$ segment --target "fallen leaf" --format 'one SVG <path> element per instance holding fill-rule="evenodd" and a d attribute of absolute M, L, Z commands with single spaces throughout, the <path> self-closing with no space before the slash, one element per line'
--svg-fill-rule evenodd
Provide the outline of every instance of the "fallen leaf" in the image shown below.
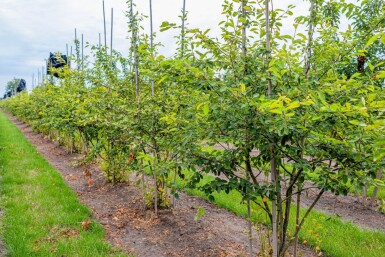
<path fill-rule="evenodd" d="M 88 180 L 88 186 L 91 187 L 93 183 L 92 177 L 89 177 Z"/>
<path fill-rule="evenodd" d="M 88 230 L 89 228 L 90 223 L 91 221 L 92 220 L 88 219 L 86 220 L 81 223 L 82 227 L 84 230 Z"/>

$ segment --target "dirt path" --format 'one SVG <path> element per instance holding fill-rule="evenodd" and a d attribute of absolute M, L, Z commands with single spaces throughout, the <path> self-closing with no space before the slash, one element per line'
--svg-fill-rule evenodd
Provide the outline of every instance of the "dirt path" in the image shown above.
<path fill-rule="evenodd" d="M 385 232 L 385 214 L 382 213 L 376 210 L 377 207 L 366 207 L 354 197 L 349 195 L 347 196 L 337 196 L 327 191 L 321 198 L 315 207 L 316 210 L 324 212 L 330 215 L 335 215 L 342 218 L 344 220 L 350 221 L 355 224 L 363 228 L 375 230 L 379 230 Z M 315 192 L 307 197 L 304 195 L 302 199 L 303 201 L 302 203 L 304 207 L 310 206 L 313 201 L 315 197 L 316 193 Z"/>
<path fill-rule="evenodd" d="M 106 231 L 106 236 L 112 245 L 120 247 L 126 251 L 139 257 L 197 256 L 247 256 L 247 245 L 248 239 L 245 232 L 246 226 L 246 220 L 201 199 L 196 197 L 181 194 L 177 209 L 160 211 L 158 219 L 154 217 L 152 212 L 143 210 L 142 194 L 138 188 L 127 184 L 114 185 L 107 183 L 103 175 L 97 167 L 89 165 L 76 167 L 72 164 L 82 156 L 74 154 L 68 154 L 63 148 L 56 145 L 40 134 L 33 132 L 29 126 L 18 121 L 14 118 L 9 116 L 11 120 L 22 132 L 25 136 L 36 148 L 39 153 L 47 159 L 49 163 L 60 172 L 70 186 L 77 194 L 83 203 L 93 210 L 93 219 L 98 220 L 104 227 Z M 301 256 L 315 256 L 314 251 L 301 245 Z M 85 169 L 93 172 L 93 186 L 88 185 L 87 179 L 84 175 Z M 199 207 L 205 207 L 205 215 L 197 221 L 193 221 Z M 254 241 L 255 245 L 254 250 L 256 256 L 258 250 L 258 242 Z"/>

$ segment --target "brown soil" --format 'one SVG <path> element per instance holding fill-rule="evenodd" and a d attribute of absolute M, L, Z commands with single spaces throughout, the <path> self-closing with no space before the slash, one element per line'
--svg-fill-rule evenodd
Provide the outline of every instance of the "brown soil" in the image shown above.
<path fill-rule="evenodd" d="M 107 238 L 111 244 L 137 256 L 152 256 L 247 256 L 248 239 L 245 231 L 247 227 L 246 220 L 197 197 L 181 194 L 175 209 L 160 211 L 156 218 L 151 210 L 144 211 L 142 194 L 137 187 L 126 184 L 114 184 L 107 183 L 105 177 L 95 165 L 74 166 L 74 164 L 81 156 L 77 154 L 68 154 L 65 149 L 50 141 L 42 135 L 36 133 L 27 125 L 18 121 L 14 118 L 9 116 L 10 120 L 15 124 L 43 157 L 48 160 L 53 167 L 60 172 L 69 185 L 77 194 L 80 200 L 93 211 L 93 218 L 99 221 L 105 228 Z M 357 208 L 354 199 L 346 198 L 335 204 L 334 197 L 329 200 L 323 199 L 317 207 L 326 211 L 331 209 L 343 217 L 351 217 L 354 222 L 361 221 L 363 226 L 385 230 L 384 215 L 369 209 L 362 210 Z M 301 256 L 314 256 L 317 254 L 306 246 L 301 246 Z M 199 207 L 205 208 L 205 215 L 197 221 L 193 221 Z M 89 186 L 88 179 L 84 175 L 84 170 L 92 170 L 93 186 Z M 258 241 L 254 240 L 254 255 L 258 254 Z"/>
<path fill-rule="evenodd" d="M 330 215 L 334 215 L 340 217 L 344 220 L 349 221 L 363 228 L 374 230 L 379 230 L 385 232 L 385 215 L 377 210 L 377 206 L 374 207 L 364 206 L 363 203 L 358 201 L 357 198 L 350 195 L 346 196 L 337 196 L 329 192 L 325 192 L 321 198 L 317 203 L 315 207 L 316 210 L 321 211 Z M 305 207 L 311 205 L 315 198 L 317 191 L 314 191 L 307 196 L 303 195 L 302 199 L 302 203 Z"/>

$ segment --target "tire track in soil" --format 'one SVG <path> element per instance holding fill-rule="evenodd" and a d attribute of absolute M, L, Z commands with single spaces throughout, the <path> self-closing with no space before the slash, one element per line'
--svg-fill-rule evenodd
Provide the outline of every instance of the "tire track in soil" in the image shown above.
<path fill-rule="evenodd" d="M 247 256 L 248 238 L 245 232 L 247 224 L 245 219 L 237 216 L 227 210 L 221 209 L 203 199 L 181 193 L 175 209 L 171 210 L 160 210 L 157 219 L 151 210 L 144 211 L 142 195 L 139 188 L 125 183 L 115 185 L 108 183 L 98 167 L 89 164 L 75 167 L 74 163 L 82 157 L 78 154 L 68 154 L 65 149 L 50 141 L 44 135 L 33 132 L 29 126 L 8 115 L 9 119 L 15 124 L 24 135 L 36 148 L 39 153 L 61 174 L 68 184 L 77 194 L 81 202 L 92 210 L 92 218 L 102 224 L 106 232 L 106 237 L 111 244 L 139 257 L 196 257 Z M 301 256 L 316 256 L 315 252 L 309 247 L 301 245 Z M 205 208 L 205 215 L 197 221 L 193 221 L 199 207 Z M 92 187 L 88 185 L 88 180 L 84 175 L 85 170 L 92 171 L 93 181 Z M 254 254 L 257 255 L 258 249 L 257 241 L 255 239 Z"/>

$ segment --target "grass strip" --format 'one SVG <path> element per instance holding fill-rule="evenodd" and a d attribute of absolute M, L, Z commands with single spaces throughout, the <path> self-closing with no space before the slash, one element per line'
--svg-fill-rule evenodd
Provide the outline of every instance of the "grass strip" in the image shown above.
<path fill-rule="evenodd" d="M 344 221 L 339 217 L 327 215 L 318 211 L 312 210 L 305 223 L 300 233 L 301 244 L 305 242 L 318 250 L 319 249 L 325 253 L 321 256 L 340 257 L 362 257 L 385 256 L 385 234 L 379 231 L 375 231 L 366 229 L 362 229 L 351 223 Z M 219 207 L 227 209 L 240 216 L 247 217 L 247 211 L 246 204 L 242 202 L 242 195 L 234 190 L 227 194 L 223 191 L 214 193 L 214 203 Z M 252 207 L 252 220 L 256 223 L 268 224 L 268 220 L 264 211 L 254 204 Z M 208 196 L 197 189 L 188 189 L 183 181 L 177 178 L 177 186 L 184 191 L 189 194 L 195 195 L 208 200 Z M 204 174 L 200 185 L 204 185 L 215 178 L 209 175 Z M 191 175 L 191 172 L 185 170 L 187 176 Z M 294 218 L 294 208 L 292 208 L 292 217 Z M 302 208 L 302 216 L 306 210 Z M 290 226 L 293 226 L 294 220 L 292 220 Z"/>
<path fill-rule="evenodd" d="M 113 249 L 104 238 L 104 231 L 101 225 L 93 221 L 86 225 L 91 215 L 91 211 L 80 203 L 76 194 L 65 183 L 62 177 L 44 158 L 39 155 L 34 147 L 26 140 L 22 134 L 8 119 L 0 110 L 0 172 L 1 206 L 4 215 L 1 220 L 2 228 L 2 233 L 8 256 L 104 256 L 126 256 L 122 251 Z"/>

